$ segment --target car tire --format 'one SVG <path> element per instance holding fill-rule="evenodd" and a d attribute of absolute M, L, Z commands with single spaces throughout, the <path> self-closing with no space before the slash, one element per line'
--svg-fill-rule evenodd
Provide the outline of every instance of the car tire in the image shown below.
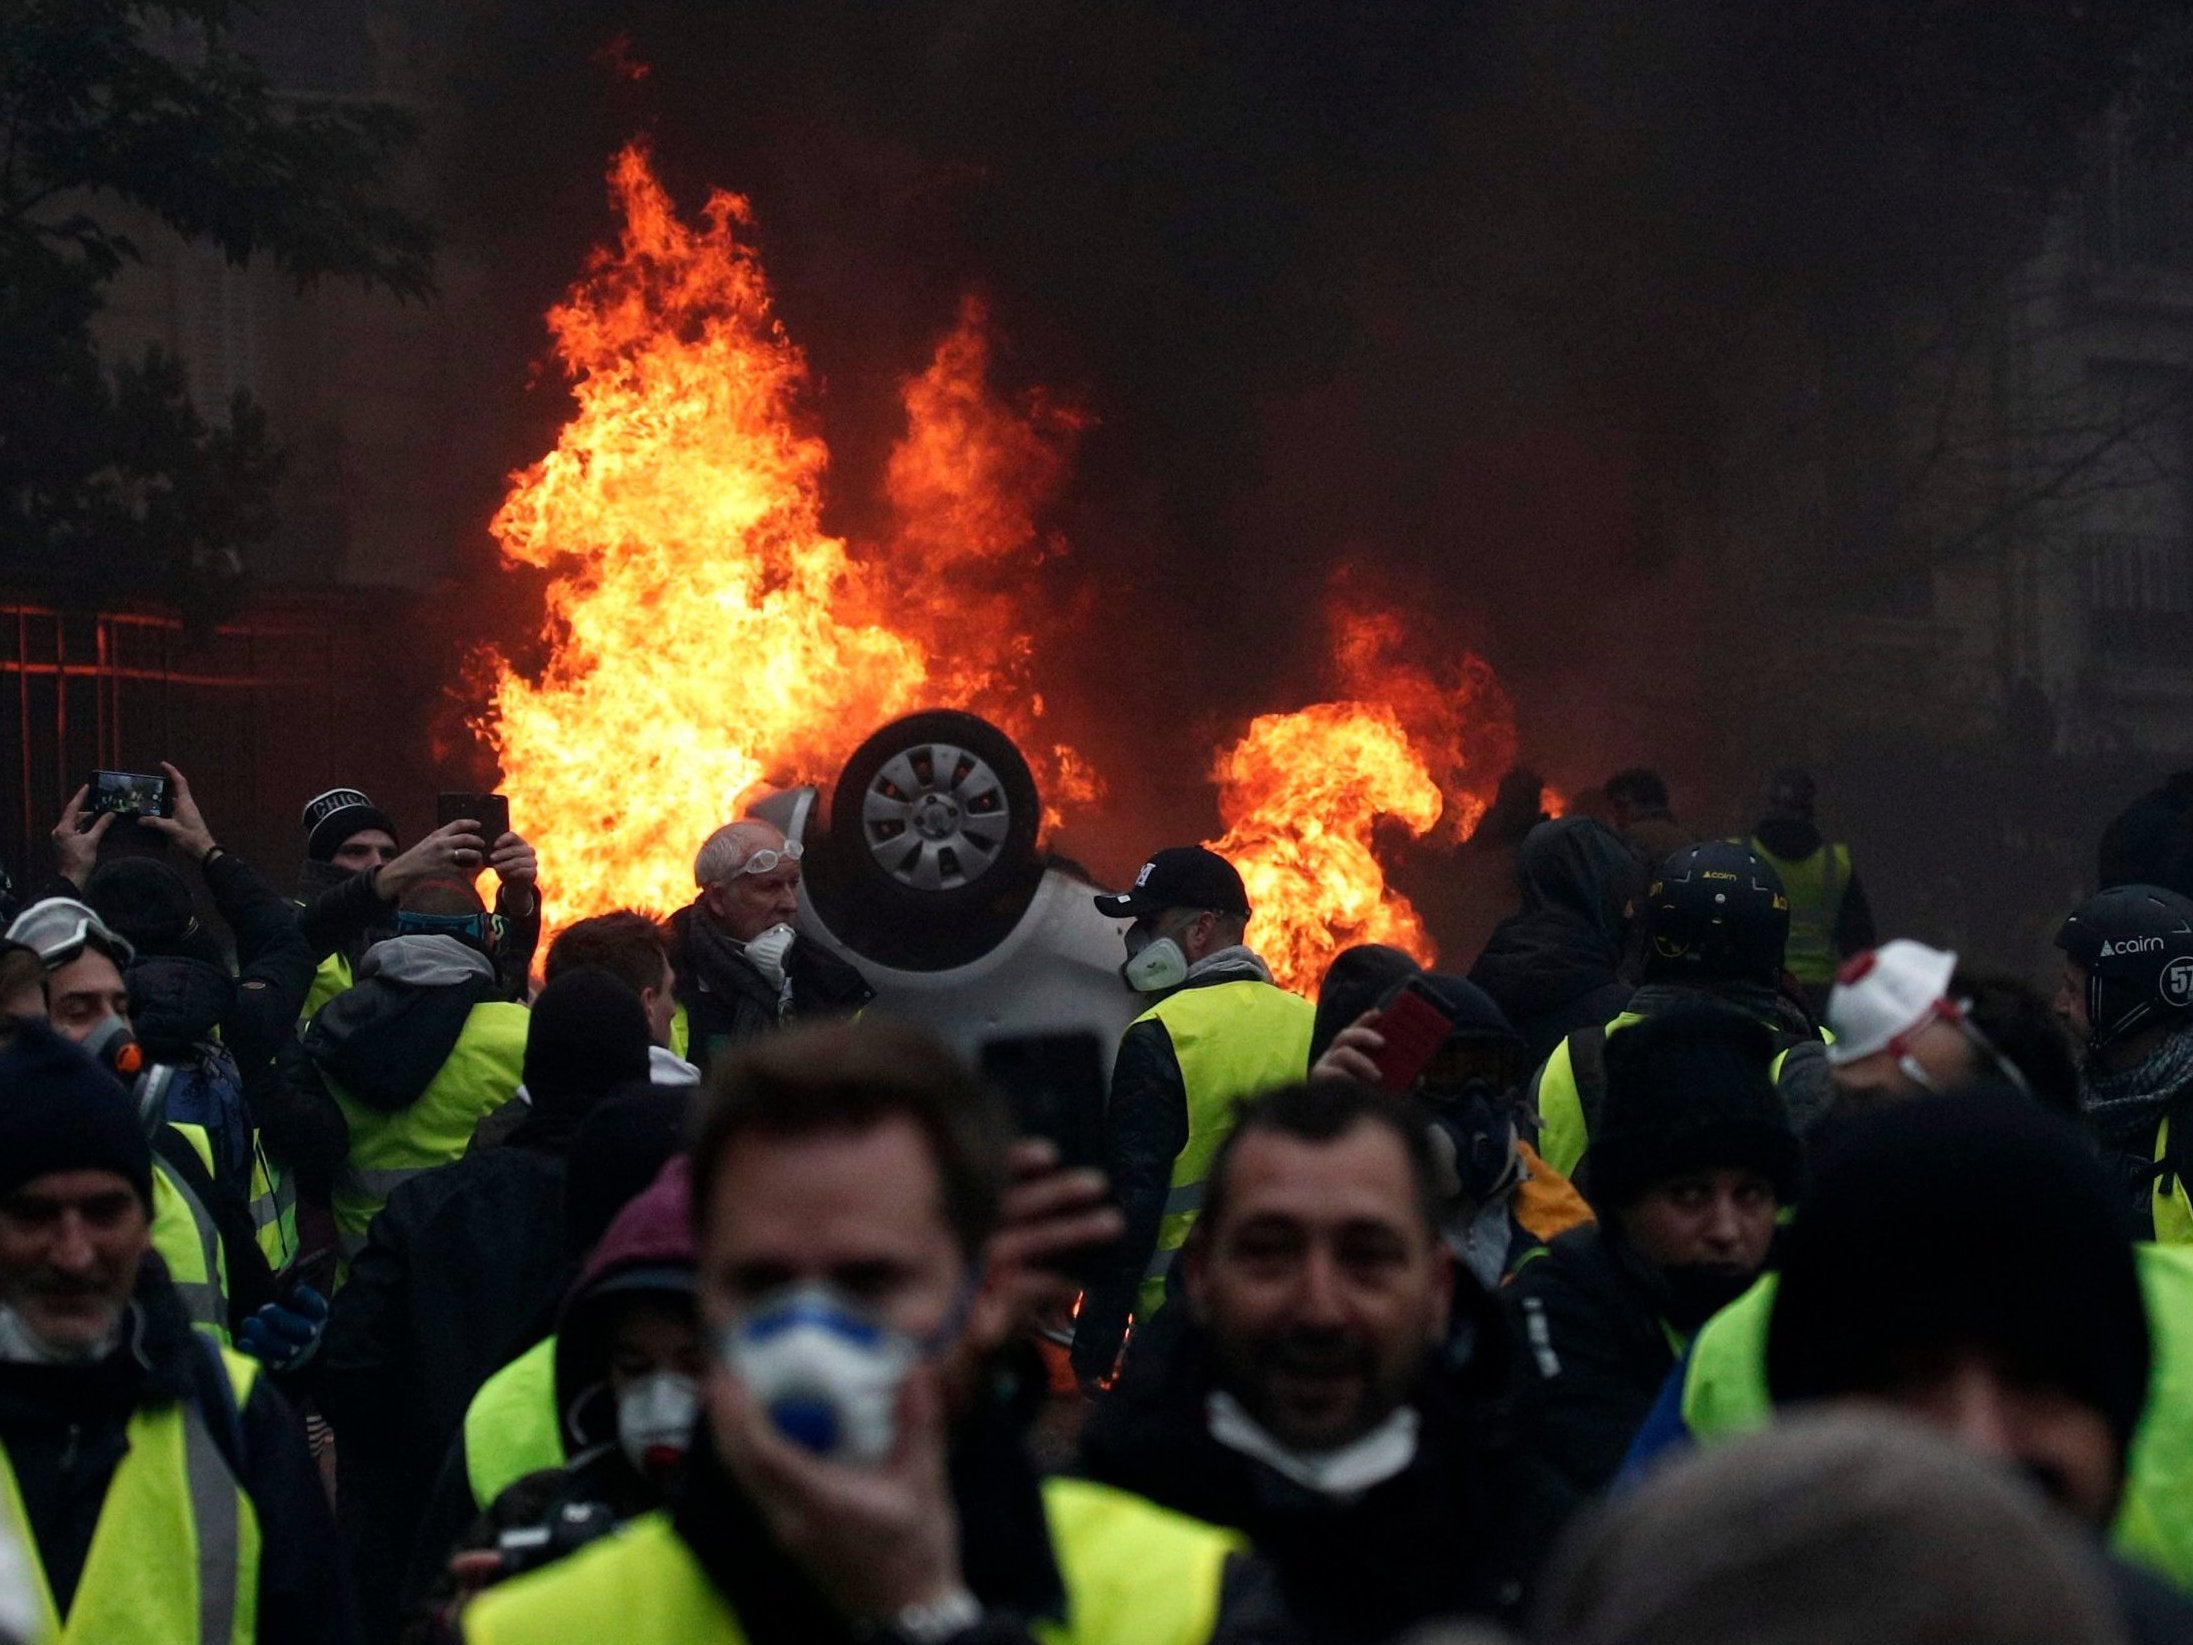
<path fill-rule="evenodd" d="M 901 718 L 871 735 L 848 759 L 833 790 L 829 826 L 827 914 L 833 928 L 858 954 L 904 969 L 941 970 L 969 963 L 995 947 L 1023 917 L 1042 879 L 1043 863 L 1036 847 L 1041 801 L 1028 763 L 1008 736 L 974 714 L 936 709 Z"/>

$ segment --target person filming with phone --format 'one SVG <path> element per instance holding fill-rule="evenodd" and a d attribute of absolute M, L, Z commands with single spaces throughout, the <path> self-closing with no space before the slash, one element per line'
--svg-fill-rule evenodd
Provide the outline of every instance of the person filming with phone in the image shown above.
<path fill-rule="evenodd" d="M 1130 1319 L 1147 1320 L 1166 1302 L 1169 1273 L 1201 1206 L 1205 1175 L 1243 1100 L 1302 1078 L 1315 1016 L 1311 1003 L 1275 985 L 1267 964 L 1244 943 L 1251 911 L 1242 877 L 1226 859 L 1199 846 L 1161 849 L 1143 865 L 1131 889 L 1093 899 L 1100 913 L 1132 921 L 1125 931 L 1124 982 L 1152 1002 L 1121 1036 L 1106 1113 L 1105 1167 L 1127 1227 L 1111 1261 L 1088 1289 L 1076 1327 L 1072 1366 L 1085 1388 L 1102 1383 L 1113 1372 Z"/>
<path fill-rule="evenodd" d="M 690 1167 L 698 1307 L 707 1351 L 683 1480 L 671 1507 L 472 1600 L 460 1619 L 469 1645 L 727 1645 L 752 1638 L 818 1645 L 1025 1645 L 1032 1635 L 1059 1645 L 1200 1645 L 1219 1627 L 1240 1539 L 1099 1483 L 1039 1476 L 994 1368 L 1017 1328 L 1028 1277 L 1060 1254 L 1113 1231 L 1098 1185 L 1055 1170 L 1013 1181 L 1012 1130 L 1001 1098 L 937 1042 L 906 1024 L 874 1018 L 799 1025 L 732 1051 L 712 1074 Z"/>
<path fill-rule="evenodd" d="M 490 951 L 506 999 L 522 999 L 541 928 L 537 854 L 531 844 L 510 826 L 508 799 L 500 794 L 442 794 L 437 801 L 437 828 L 402 850 L 395 822 L 359 789 L 339 786 L 308 801 L 302 819 L 308 842 L 299 921 L 321 965 L 303 1015 L 309 1018 L 331 997 L 352 985 L 366 949 L 398 932 L 397 908 L 412 887 L 435 877 L 474 881 L 483 868 L 495 872 L 497 887 L 490 915 Z"/>

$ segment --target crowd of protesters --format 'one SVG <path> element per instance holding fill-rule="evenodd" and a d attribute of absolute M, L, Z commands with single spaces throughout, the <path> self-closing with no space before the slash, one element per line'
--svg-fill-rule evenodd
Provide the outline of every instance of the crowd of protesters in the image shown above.
<path fill-rule="evenodd" d="M 1653 771 L 1618 773 L 1592 814 L 1540 821 L 1516 842 L 1514 898 L 1465 973 L 1372 945 L 1340 952 L 1312 1001 L 1274 983 L 1240 874 L 1201 846 L 1157 850 L 1125 891 L 1087 890 L 1122 932 L 1121 986 L 1138 996 L 1080 1160 L 1016 1126 L 1012 1102 L 927 1032 L 889 1016 L 855 961 L 800 933 L 801 842 L 750 816 L 697 841 L 690 906 L 582 918 L 540 947 L 553 870 L 520 834 L 460 817 L 414 841 L 355 787 L 311 799 L 295 896 L 228 849 L 173 766 L 171 814 L 118 819 L 77 793 L 54 829 L 52 878 L 10 909 L 0 956 L 0 1641 L 542 1645 L 635 1641 L 1338 1645 L 2193 1641 L 2193 779 L 2140 800 L 2100 843 L 2098 888 L 2062 920 L 2053 997 L 1908 937 L 1881 942 L 1848 847 L 1821 830 L 1810 777 L 1784 771 L 1746 838 L 1694 838 Z"/>

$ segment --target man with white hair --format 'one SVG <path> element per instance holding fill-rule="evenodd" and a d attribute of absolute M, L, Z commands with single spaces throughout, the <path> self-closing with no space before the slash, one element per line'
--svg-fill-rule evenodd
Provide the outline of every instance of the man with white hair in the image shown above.
<path fill-rule="evenodd" d="M 2010 978 L 1968 975 L 1960 966 L 1957 954 L 1899 938 L 1853 957 L 1841 970 L 1828 1003 L 1828 1023 L 1836 1038 L 1827 1051 L 1838 1111 L 1843 1113 L 1915 1096 L 1959 1088 L 1989 1075 L 2047 1106 L 2068 1113 L 2076 1106 L 2076 1074 L 2067 1045 L 2039 994 Z"/>
<path fill-rule="evenodd" d="M 727 1047 L 797 1019 L 858 1011 L 874 994 L 857 970 L 815 943 L 801 941 L 795 932 L 802 848 L 766 821 L 749 817 L 719 827 L 698 850 L 694 871 L 699 895 L 669 920 L 677 1006 L 671 1029 L 671 1049 L 704 1070 Z"/>

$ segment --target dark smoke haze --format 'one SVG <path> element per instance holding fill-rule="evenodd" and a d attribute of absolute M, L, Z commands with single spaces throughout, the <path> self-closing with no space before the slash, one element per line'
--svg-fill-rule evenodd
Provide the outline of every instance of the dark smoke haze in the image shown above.
<path fill-rule="evenodd" d="M 1716 535 L 1718 466 L 1745 317 L 1777 304 L 1841 305 L 1947 288 L 2023 254 L 2074 135 L 2111 91 L 2108 66 L 2138 7 L 918 3 L 468 5 L 453 28 L 448 83 L 453 101 L 430 155 L 449 239 L 449 284 L 467 288 L 482 325 L 463 370 L 467 426 L 450 453 L 481 576 L 504 474 L 546 450 L 565 411 L 539 316 L 612 226 L 600 178 L 609 153 L 636 132 L 686 210 L 722 186 L 753 199 L 760 241 L 789 333 L 806 349 L 834 456 L 833 528 L 863 536 L 898 423 L 898 380 L 921 367 L 966 290 L 988 297 L 1005 387 L 1042 382 L 1095 417 L 1055 523 L 1074 547 L 1059 575 L 1091 602 L 1072 647 L 1044 660 L 1061 723 L 1112 783 L 1119 819 L 1184 837 L 1214 824 L 1204 770 L 1212 747 L 1254 711 L 1297 706 L 1323 691 L 1321 600 L 1330 570 L 1344 560 L 1405 603 L 1429 636 L 1481 650 L 1519 704 L 1526 757 L 1571 790 L 1623 763 L 1661 763 L 1695 812 L 1736 822 L 1751 799 L 1750 751 L 1789 725 L 1731 688 L 1743 645 L 1770 618 L 1773 577 L 1820 571 L 1746 544 L 1767 603 L 1730 598 Z M 1084 848 L 1115 871 L 1148 841 L 1093 832 Z"/>

